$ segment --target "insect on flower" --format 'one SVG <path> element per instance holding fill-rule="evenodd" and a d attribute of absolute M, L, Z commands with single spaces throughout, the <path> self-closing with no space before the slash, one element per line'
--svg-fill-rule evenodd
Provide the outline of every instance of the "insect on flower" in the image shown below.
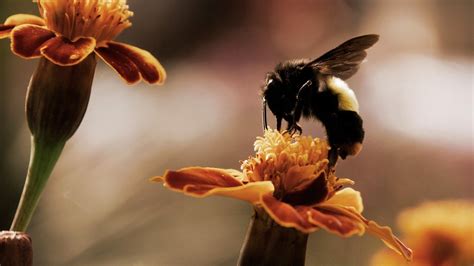
<path fill-rule="evenodd" d="M 327 142 L 307 136 L 292 135 L 286 132 L 282 133 L 276 130 L 266 130 L 263 137 L 258 137 L 254 145 L 256 154 L 243 161 L 241 167 L 242 171 L 215 168 L 197 167 L 184 168 L 177 171 L 167 171 L 164 176 L 154 177 L 152 181 L 163 182 L 164 186 L 172 190 L 196 197 L 205 197 L 213 195 L 218 195 L 236 198 L 252 203 L 257 211 L 264 211 L 277 223 L 283 227 L 296 229 L 305 234 L 323 229 L 342 237 L 347 237 L 355 235 L 362 235 L 367 231 L 382 239 L 384 243 L 407 259 L 411 258 L 411 250 L 393 235 L 390 228 L 379 225 L 373 221 L 368 220 L 362 216 L 363 205 L 360 193 L 351 188 L 342 188 L 353 183 L 350 179 L 336 177 L 332 168 L 328 167 L 328 161 L 327 157 L 329 146 Z"/>
<path fill-rule="evenodd" d="M 166 78 L 166 73 L 164 69 L 155 57 L 145 50 L 126 44 L 113 41 L 114 38 L 131 25 L 129 18 L 134 15 L 128 8 L 125 0 L 36 0 L 41 17 L 25 14 L 17 14 L 9 17 L 0 27 L 0 38 L 11 38 L 11 49 L 14 54 L 27 59 L 44 57 L 55 64 L 61 66 L 71 66 L 79 64 L 92 53 L 96 54 L 115 70 L 127 83 L 134 84 L 142 79 L 152 84 L 163 84 Z"/>

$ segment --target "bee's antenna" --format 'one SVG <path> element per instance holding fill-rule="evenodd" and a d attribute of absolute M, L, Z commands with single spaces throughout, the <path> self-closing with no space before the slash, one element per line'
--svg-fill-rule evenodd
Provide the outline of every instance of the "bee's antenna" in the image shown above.
<path fill-rule="evenodd" d="M 263 129 L 264 131 L 268 129 L 267 116 L 267 103 L 265 98 L 263 98 L 262 103 L 262 112 L 263 118 L 262 116 Z"/>

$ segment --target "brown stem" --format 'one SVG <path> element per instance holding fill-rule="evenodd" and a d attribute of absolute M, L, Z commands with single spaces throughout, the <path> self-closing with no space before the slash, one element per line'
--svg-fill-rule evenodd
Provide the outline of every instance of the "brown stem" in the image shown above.
<path fill-rule="evenodd" d="M 244 266 L 259 265 L 263 266 L 267 265 L 276 266 L 301 266 L 305 264 L 305 257 L 308 235 L 292 228 L 286 228 L 279 225 L 263 210 L 257 208 L 251 221 L 240 255 L 238 266 Z"/>

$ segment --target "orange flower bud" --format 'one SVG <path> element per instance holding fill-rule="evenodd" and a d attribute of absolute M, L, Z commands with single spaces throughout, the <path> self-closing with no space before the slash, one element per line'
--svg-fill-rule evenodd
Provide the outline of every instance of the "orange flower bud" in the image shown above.
<path fill-rule="evenodd" d="M 0 231 L 0 265 L 9 265 L 28 266 L 32 265 L 33 253 L 31 239 L 26 233 L 23 233 L 11 231 Z"/>

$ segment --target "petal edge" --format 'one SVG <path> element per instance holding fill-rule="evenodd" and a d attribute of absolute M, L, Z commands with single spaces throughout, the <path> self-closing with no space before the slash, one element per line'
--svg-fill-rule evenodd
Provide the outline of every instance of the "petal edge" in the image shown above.
<path fill-rule="evenodd" d="M 289 204 L 280 201 L 273 197 L 273 195 L 269 193 L 261 195 L 260 203 L 265 210 L 273 220 L 283 227 L 287 227 L 294 228 L 304 233 L 310 233 L 319 230 L 317 226 L 311 224 L 307 219 L 306 208 L 300 209 L 295 208 Z"/>
<path fill-rule="evenodd" d="M 106 43 L 106 47 L 103 48 L 109 49 L 115 51 L 115 53 L 127 58 L 132 62 L 140 73 L 140 77 L 150 84 L 154 84 L 161 85 L 165 82 L 166 78 L 166 71 L 160 63 L 152 54 L 147 51 L 134 46 L 118 42 L 111 41 Z"/>
<path fill-rule="evenodd" d="M 235 198 L 253 203 L 258 202 L 262 193 L 272 192 L 274 188 L 272 183 L 270 181 L 264 182 L 259 182 L 244 184 L 236 177 L 232 175 L 236 170 L 221 169 L 217 168 L 192 167 L 174 171 L 167 171 L 163 177 L 156 177 L 151 180 L 157 182 L 164 181 L 165 186 L 172 190 L 183 193 L 190 196 L 201 198 L 213 195 L 217 195 Z"/>
<path fill-rule="evenodd" d="M 40 50 L 41 54 L 49 60 L 54 63 L 61 66 L 70 66 L 75 65 L 83 61 L 87 56 L 93 52 L 95 48 L 96 42 L 94 38 L 90 38 L 82 37 L 77 40 L 73 42 L 62 36 L 58 36 L 51 39 L 44 43 Z"/>
<path fill-rule="evenodd" d="M 47 41 L 55 37 L 55 33 L 43 27 L 31 24 L 26 24 L 15 27 L 12 31 L 11 34 L 11 49 L 13 53 L 23 58 L 29 59 L 33 58 L 37 58 L 41 56 L 40 50 Z"/>

